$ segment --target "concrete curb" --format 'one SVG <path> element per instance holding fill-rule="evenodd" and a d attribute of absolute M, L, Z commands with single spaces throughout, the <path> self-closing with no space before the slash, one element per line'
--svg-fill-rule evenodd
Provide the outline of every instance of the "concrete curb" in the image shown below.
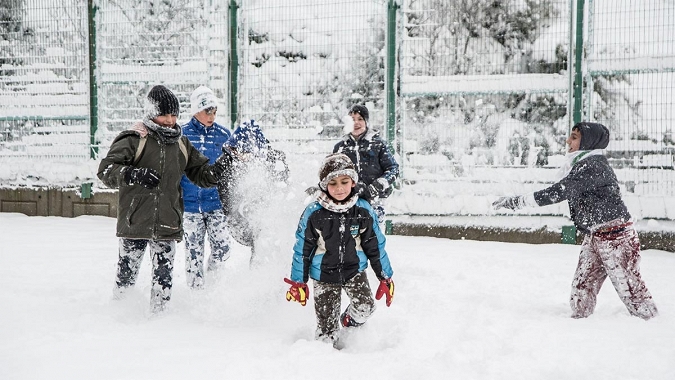
<path fill-rule="evenodd" d="M 535 244 L 562 244 L 562 229 L 545 226 L 537 229 L 525 228 L 511 228 L 488 226 L 442 225 L 432 225 L 424 223 L 397 222 L 393 220 L 391 228 L 391 235 L 414 236 L 423 236 L 461 240 L 465 239 L 469 240 Z M 638 229 L 642 250 L 652 249 L 675 252 L 675 232 L 669 231 L 646 231 Z M 577 233 L 576 244 L 580 245 L 584 237 Z"/>

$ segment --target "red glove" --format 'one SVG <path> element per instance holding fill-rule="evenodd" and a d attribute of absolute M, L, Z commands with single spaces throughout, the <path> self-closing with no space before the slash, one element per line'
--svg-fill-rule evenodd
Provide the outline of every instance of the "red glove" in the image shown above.
<path fill-rule="evenodd" d="M 298 302 L 303 306 L 305 306 L 309 296 L 309 292 L 308 287 L 306 283 L 296 282 L 291 280 L 287 278 L 283 278 L 285 282 L 291 285 L 290 289 L 286 292 L 286 298 L 289 302 L 292 300 Z"/>
<path fill-rule="evenodd" d="M 389 307 L 393 299 L 394 293 L 394 283 L 392 279 L 387 279 L 383 280 L 380 280 L 380 284 L 378 288 L 375 296 L 376 300 L 380 300 L 384 294 L 386 297 L 386 306 Z"/>

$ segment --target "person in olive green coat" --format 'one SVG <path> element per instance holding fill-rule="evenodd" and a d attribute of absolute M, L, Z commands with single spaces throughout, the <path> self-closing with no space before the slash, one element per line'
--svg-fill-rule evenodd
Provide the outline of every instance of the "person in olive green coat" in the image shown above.
<path fill-rule="evenodd" d="M 106 186 L 118 189 L 117 235 L 120 239 L 116 283 L 113 293 L 114 298 L 121 299 L 127 290 L 135 284 L 145 249 L 149 247 L 152 263 L 151 312 L 163 312 L 171 295 L 173 264 L 177 241 L 181 241 L 183 234 L 183 202 L 180 182 L 183 174 L 199 187 L 211 187 L 216 185 L 223 172 L 231 163 L 231 156 L 222 154 L 213 165 L 209 165 L 209 159 L 198 151 L 182 133 L 181 127 L 176 122 L 180 107 L 177 97 L 166 87 L 158 85 L 152 88 L 146 98 L 143 122 L 134 124 L 131 130 L 120 133 L 113 142 L 105 158 L 101 160 L 97 175 Z"/>

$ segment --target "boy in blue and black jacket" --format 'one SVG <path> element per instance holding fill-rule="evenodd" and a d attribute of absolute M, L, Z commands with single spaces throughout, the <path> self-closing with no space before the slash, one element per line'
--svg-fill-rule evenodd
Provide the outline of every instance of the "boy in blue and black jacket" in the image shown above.
<path fill-rule="evenodd" d="M 290 279 L 284 280 L 291 285 L 286 299 L 300 302 L 304 307 L 309 294 L 307 283 L 310 277 L 314 280 L 315 308 L 317 320 L 316 339 L 336 344 L 339 324 L 345 327 L 361 326 L 370 317 L 376 308 L 365 270 L 369 261 L 380 283 L 375 299 L 386 295 L 386 305 L 390 305 L 394 294 L 393 273 L 385 247 L 386 240 L 379 226 L 375 212 L 367 201 L 360 199 L 355 190 L 358 175 L 352 162 L 346 155 L 339 153 L 326 156 L 319 173 L 321 190 L 316 201 L 307 206 L 298 224 Z M 341 290 L 346 292 L 350 300 L 349 305 L 340 316 Z"/>

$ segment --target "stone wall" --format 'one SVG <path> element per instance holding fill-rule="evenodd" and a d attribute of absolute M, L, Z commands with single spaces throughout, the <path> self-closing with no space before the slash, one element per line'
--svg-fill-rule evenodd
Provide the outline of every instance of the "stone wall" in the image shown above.
<path fill-rule="evenodd" d="M 0 188 L 0 212 L 12 212 L 21 213 L 31 216 L 51 216 L 74 217 L 82 215 L 95 215 L 117 217 L 117 191 L 92 192 L 87 188 L 76 189 L 72 188 Z"/>

